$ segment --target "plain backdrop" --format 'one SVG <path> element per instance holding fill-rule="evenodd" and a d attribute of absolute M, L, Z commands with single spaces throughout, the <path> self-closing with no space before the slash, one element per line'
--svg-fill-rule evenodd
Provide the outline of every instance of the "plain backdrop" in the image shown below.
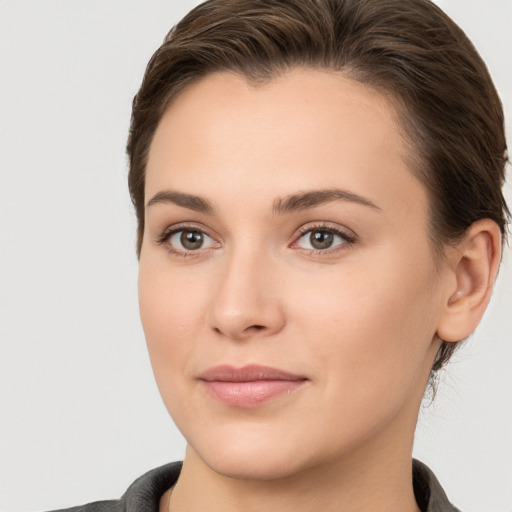
<path fill-rule="evenodd" d="M 136 291 L 135 221 L 127 191 L 125 146 L 132 98 L 139 86 L 146 63 L 171 26 L 198 2 L 178 0 L 0 0 L 0 247 L 1 344 L 0 349 L 0 511 L 19 512 L 53 509 L 100 499 L 119 497 L 135 478 L 150 468 L 183 457 L 184 443 L 161 402 L 152 375 L 139 321 Z M 422 409 L 414 454 L 434 469 L 450 497 L 465 512 L 512 512 L 512 257 L 507 251 L 493 300 L 480 328 L 443 375 L 435 403 Z M 439 4 L 466 30 L 488 64 L 504 103 L 510 129 L 512 122 L 512 0 L 439 0 Z M 511 203 L 510 185 L 506 193 Z"/>

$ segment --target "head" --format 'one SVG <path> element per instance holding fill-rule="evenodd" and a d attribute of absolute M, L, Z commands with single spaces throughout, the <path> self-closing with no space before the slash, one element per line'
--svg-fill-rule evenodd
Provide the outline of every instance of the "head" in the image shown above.
<path fill-rule="evenodd" d="M 490 252 L 499 253 L 499 234 L 504 235 L 508 211 L 502 193 L 506 161 L 503 111 L 487 69 L 465 34 L 438 8 L 428 0 L 296 0 L 290 3 L 266 0 L 211 0 L 194 9 L 172 30 L 149 62 L 142 85 L 134 100 L 128 151 L 130 162 L 129 187 L 138 217 L 138 249 L 143 283 L 160 282 L 182 297 L 187 281 L 199 309 L 202 296 L 209 296 L 202 312 L 205 327 L 212 336 L 233 340 L 287 336 L 289 308 L 266 305 L 282 303 L 279 292 L 288 293 L 304 319 L 310 312 L 339 320 L 320 336 L 348 332 L 354 340 L 365 320 L 364 307 L 372 293 L 384 304 L 387 292 L 395 297 L 377 326 L 366 333 L 367 338 L 392 339 L 397 325 L 403 326 L 394 348 L 402 350 L 401 360 L 393 356 L 388 373 L 405 364 L 411 368 L 393 383 L 397 392 L 406 380 L 412 388 L 424 386 L 413 376 L 439 370 L 475 322 L 474 318 L 463 331 L 449 321 L 464 287 L 478 270 L 469 255 L 461 265 L 460 254 L 473 254 L 491 235 Z M 394 239 L 405 254 L 392 260 L 375 220 L 340 233 L 327 211 L 315 212 L 324 223 L 318 227 L 309 217 L 287 246 L 295 255 L 272 266 L 273 257 L 262 266 L 247 253 L 238 260 L 230 240 L 243 233 L 242 224 L 262 216 L 250 226 L 254 234 L 273 224 L 262 208 L 292 212 L 315 211 L 316 205 L 329 206 L 324 197 L 340 189 L 364 193 L 343 199 L 369 210 L 363 217 L 392 206 L 394 196 L 401 206 L 388 216 L 395 218 L 394 232 L 407 220 L 410 246 L 401 235 Z M 147 210 L 158 204 L 169 204 L 195 212 L 193 225 L 175 223 L 174 231 L 159 238 L 167 244 L 199 243 L 200 255 L 178 263 L 174 254 L 170 274 L 161 256 L 156 256 L 156 227 L 149 233 Z M 340 248 L 317 267 L 319 260 L 295 262 L 307 233 Z M 150 293 L 141 293 L 141 308 L 147 338 L 158 338 L 152 314 L 163 316 Z M 385 252 L 367 259 L 348 247 L 359 231 Z M 379 365 L 384 352 L 369 358 L 348 347 L 351 371 Z M 261 310 L 262 318 L 237 322 L 229 314 L 237 309 L 230 301 L 236 296 L 249 309 Z M 314 374 L 330 361 L 331 353 L 314 344 L 303 351 L 304 359 L 320 354 Z M 342 156 L 325 174 L 314 172 L 314 161 Z M 336 272 L 343 245 L 348 276 L 334 278 L 326 272 L 328 268 Z M 148 339 L 152 360 L 165 359 L 166 349 Z M 171 210 L 155 222 L 164 233 L 169 219 L 187 220 Z M 314 291 L 314 282 L 323 284 L 334 297 L 325 310 L 325 294 Z M 294 348 L 283 343 L 284 351 L 272 349 L 274 360 L 286 366 L 282 355 Z M 187 369 L 192 375 L 209 362 L 198 357 Z M 245 297 L 265 282 L 269 296 Z M 295 286 L 302 272 L 316 277 L 302 288 Z M 257 280 L 243 290 L 235 288 L 245 274 Z M 185 321 L 170 336 L 189 338 Z M 355 282 L 351 297 L 334 291 Z M 232 362 L 247 362 L 232 348 L 228 349 Z M 369 154 L 368 160 L 351 161 L 351 152 Z M 340 171 L 339 184 L 333 168 L 353 168 L 351 176 Z M 243 170 L 242 146 L 253 162 Z M 373 270 L 389 260 L 388 276 Z M 314 196 L 300 197 L 301 191 L 321 188 Z M 360 404 L 377 398 L 361 391 Z M 492 282 L 497 268 L 496 256 L 487 280 Z M 192 157 L 195 152 L 213 157 L 199 162 Z M 164 399 L 172 413 L 172 401 L 160 384 Z M 222 362 L 220 348 L 214 348 L 211 357 Z M 247 136 L 260 151 L 250 154 Z M 476 316 L 481 315 L 488 299 L 487 291 Z M 280 159 L 300 148 L 293 161 Z M 280 131 L 279 119 L 294 120 Z M 234 216 L 240 219 L 240 224 L 221 221 Z M 247 190 L 260 194 L 254 204 Z M 379 204 L 379 190 L 389 195 Z M 172 197 L 163 193 L 171 189 L 180 192 Z M 348 320 L 357 323 L 353 329 L 343 325 Z M 356 219 L 358 215 L 350 210 L 343 215 Z M 230 120 L 231 132 L 219 119 Z M 220 264 L 222 253 L 231 263 Z M 410 353 L 410 345 L 424 347 Z M 294 231 L 285 223 L 278 229 Z M 311 125 L 316 116 L 323 125 Z M 410 303 L 410 312 L 398 313 Z M 300 166 L 311 157 L 308 169 Z M 218 139 L 210 138 L 218 127 Z M 240 204 L 229 200 L 240 196 Z M 409 269 L 402 277 L 399 268 Z M 203 219 L 216 218 L 210 225 Z"/>
<path fill-rule="evenodd" d="M 131 129 L 127 148 L 130 162 L 129 189 L 137 214 L 137 253 L 140 254 L 144 230 L 145 172 L 150 145 L 159 122 L 171 102 L 188 86 L 214 72 L 233 71 L 255 84 L 263 84 L 296 67 L 336 71 L 383 93 L 396 109 L 398 125 L 409 149 L 408 156 L 411 170 L 423 184 L 429 195 L 429 233 L 435 258 L 442 258 L 445 246 L 461 239 L 468 227 L 481 218 L 494 219 L 504 236 L 508 210 L 502 193 L 507 159 L 507 151 L 502 106 L 485 64 L 461 29 L 429 0 L 321 1 L 298 0 L 291 3 L 264 1 L 218 1 L 204 3 L 189 13 L 168 35 L 149 63 L 141 88 L 134 99 Z M 457 345 L 453 343 L 444 343 L 432 370 L 437 371 L 446 363 Z"/>

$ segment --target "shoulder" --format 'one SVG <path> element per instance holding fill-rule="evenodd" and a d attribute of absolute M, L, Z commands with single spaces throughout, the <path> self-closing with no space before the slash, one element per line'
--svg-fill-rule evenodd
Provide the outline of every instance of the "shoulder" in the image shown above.
<path fill-rule="evenodd" d="M 416 500 L 422 512 L 459 512 L 461 511 L 452 505 L 437 478 L 430 468 L 418 460 L 413 460 L 413 483 Z"/>
<path fill-rule="evenodd" d="M 160 498 L 168 488 L 174 485 L 177 480 L 181 470 L 182 462 L 175 462 L 154 469 L 146 473 L 134 481 L 125 492 L 121 498 L 113 500 L 98 501 L 66 509 L 53 510 L 48 512 L 158 512 Z"/>

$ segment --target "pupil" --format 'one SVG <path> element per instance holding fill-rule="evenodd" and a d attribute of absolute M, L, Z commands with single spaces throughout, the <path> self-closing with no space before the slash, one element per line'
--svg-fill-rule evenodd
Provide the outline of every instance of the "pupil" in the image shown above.
<path fill-rule="evenodd" d="M 326 249 L 332 246 L 333 240 L 333 234 L 325 231 L 313 231 L 310 236 L 310 241 L 312 246 L 316 249 Z"/>
<path fill-rule="evenodd" d="M 201 232 L 197 231 L 183 231 L 180 238 L 181 243 L 185 249 L 192 250 L 198 249 L 202 246 L 203 242 L 203 236 Z"/>

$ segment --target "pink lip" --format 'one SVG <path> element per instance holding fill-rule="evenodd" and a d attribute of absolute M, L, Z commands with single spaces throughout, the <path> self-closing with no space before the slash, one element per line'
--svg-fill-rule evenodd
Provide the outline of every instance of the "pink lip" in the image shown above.
<path fill-rule="evenodd" d="M 303 385 L 307 380 L 304 376 L 292 374 L 278 369 L 257 365 L 250 365 L 239 368 L 226 365 L 209 368 L 198 377 L 204 384 L 209 393 L 218 400 L 227 405 L 247 408 L 256 406 L 284 394 L 289 394 Z"/>

